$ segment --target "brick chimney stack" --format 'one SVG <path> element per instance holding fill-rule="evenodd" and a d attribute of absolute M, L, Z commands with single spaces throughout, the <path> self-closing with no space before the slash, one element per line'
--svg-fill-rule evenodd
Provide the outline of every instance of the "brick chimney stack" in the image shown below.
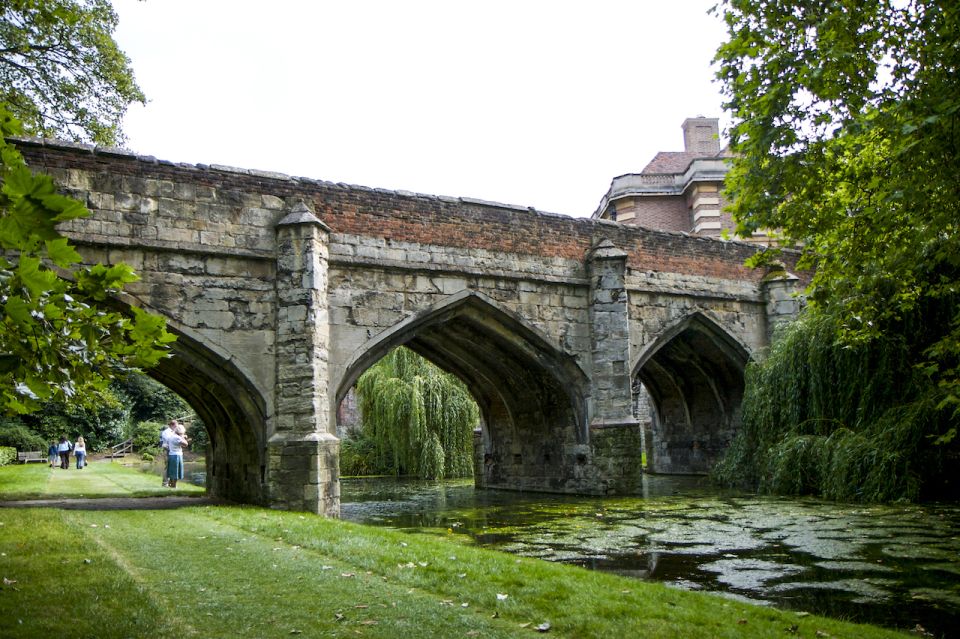
<path fill-rule="evenodd" d="M 684 138 L 685 151 L 706 156 L 713 156 L 719 154 L 720 150 L 719 131 L 719 122 L 718 118 L 695 117 L 686 119 L 682 126 Z"/>

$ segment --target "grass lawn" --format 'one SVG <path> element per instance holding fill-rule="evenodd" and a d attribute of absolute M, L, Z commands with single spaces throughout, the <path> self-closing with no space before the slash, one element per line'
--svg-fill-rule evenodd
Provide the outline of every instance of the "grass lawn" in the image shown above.
<path fill-rule="evenodd" d="M 90 462 L 84 469 L 76 469 L 73 460 L 69 469 L 49 468 L 48 464 L 19 464 L 0 467 L 0 501 L 35 499 L 166 496 L 171 494 L 200 496 L 206 493 L 204 488 L 180 481 L 175 490 L 162 487 L 160 476 L 142 472 L 117 460 L 99 460 Z"/>
<path fill-rule="evenodd" d="M 197 506 L 176 510 L 87 511 L 40 508 L 0 508 L 0 637 L 248 637 L 521 637 L 538 635 L 538 625 L 548 637 L 672 637 L 691 639 L 702 637 L 902 637 L 882 629 L 745 604 L 722 598 L 482 549 L 445 539 L 374 528 L 308 515 L 253 507 Z M 138 470 L 112 470 L 104 475 L 117 485 L 138 486 L 135 478 L 121 478 Z M 0 498 L 7 498 L 8 469 L 1 469 Z M 34 468 L 17 467 L 25 475 L 37 472 Z"/>

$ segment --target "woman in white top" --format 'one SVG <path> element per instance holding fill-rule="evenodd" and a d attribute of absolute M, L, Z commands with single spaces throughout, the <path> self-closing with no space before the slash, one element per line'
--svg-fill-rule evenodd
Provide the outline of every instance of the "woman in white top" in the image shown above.
<path fill-rule="evenodd" d="M 85 459 L 86 451 L 84 438 L 80 435 L 74 445 L 73 451 L 76 458 L 76 469 L 83 469 L 86 464 Z"/>
<path fill-rule="evenodd" d="M 174 432 L 167 436 L 167 467 L 168 487 L 175 488 L 178 480 L 183 478 L 184 474 L 183 470 L 183 458 L 182 451 L 184 446 L 189 444 L 183 425 L 178 423 Z"/>
<path fill-rule="evenodd" d="M 58 452 L 60 459 L 60 469 L 69 469 L 69 457 L 71 449 L 71 445 L 65 436 L 61 436 L 58 445 Z"/>

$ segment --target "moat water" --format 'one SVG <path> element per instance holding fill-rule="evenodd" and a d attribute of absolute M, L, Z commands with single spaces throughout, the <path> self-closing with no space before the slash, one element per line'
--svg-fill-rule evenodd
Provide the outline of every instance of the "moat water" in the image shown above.
<path fill-rule="evenodd" d="M 761 497 L 717 490 L 700 478 L 647 476 L 643 497 L 582 497 L 474 490 L 472 481 L 432 482 L 384 479 L 342 479 L 341 517 L 345 520 L 455 538 L 493 549 L 601 570 L 691 590 L 708 591 L 751 602 L 909 630 L 920 630 L 938 637 L 960 636 L 960 504 L 850 505 L 807 499 Z"/>

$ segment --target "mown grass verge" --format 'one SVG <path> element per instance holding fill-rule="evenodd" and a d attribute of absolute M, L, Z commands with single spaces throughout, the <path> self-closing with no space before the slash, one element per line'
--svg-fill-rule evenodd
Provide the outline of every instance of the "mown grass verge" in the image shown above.
<path fill-rule="evenodd" d="M 115 461 L 95 461 L 78 470 L 72 464 L 70 469 L 49 468 L 46 464 L 15 465 L 0 467 L 0 499 L 7 501 L 14 500 L 72 498 L 132 497 L 165 496 L 173 494 L 184 496 L 199 496 L 205 494 L 205 488 L 181 481 L 175 490 L 162 487 L 160 476 L 145 473 Z"/>
<path fill-rule="evenodd" d="M 741 603 L 721 598 L 467 546 L 451 541 L 368 527 L 308 515 L 248 507 L 204 506 L 177 510 L 99 511 L 12 508 L 0 510 L 0 636 L 129 637 L 470 637 L 521 637 L 538 635 L 536 627 L 549 623 L 548 637 L 674 637 L 688 639 L 703 637 L 894 637 L 893 631 Z"/>

